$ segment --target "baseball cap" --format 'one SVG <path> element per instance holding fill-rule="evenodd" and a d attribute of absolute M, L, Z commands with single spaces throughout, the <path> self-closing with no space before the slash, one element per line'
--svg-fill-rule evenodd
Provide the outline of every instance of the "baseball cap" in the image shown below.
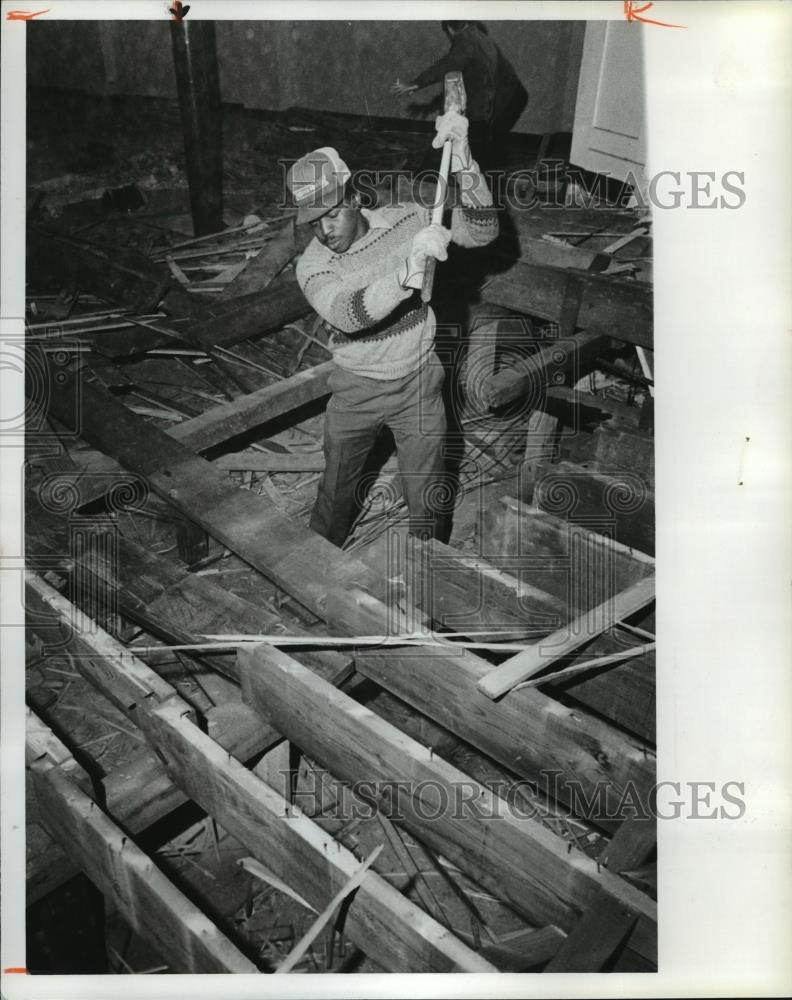
<path fill-rule="evenodd" d="M 297 209 L 297 224 L 303 224 L 317 219 L 339 204 L 343 197 L 345 184 L 351 175 L 349 168 L 333 147 L 323 147 L 307 154 L 296 161 L 287 173 L 287 183 Z"/>

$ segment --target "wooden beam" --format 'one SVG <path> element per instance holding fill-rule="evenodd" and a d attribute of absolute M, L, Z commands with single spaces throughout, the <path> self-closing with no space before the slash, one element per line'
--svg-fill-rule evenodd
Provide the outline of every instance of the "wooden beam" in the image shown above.
<path fill-rule="evenodd" d="M 199 317 L 182 327 L 183 337 L 188 344 L 207 349 L 218 346 L 230 346 L 246 338 L 258 336 L 270 330 L 278 329 L 284 325 L 310 312 L 310 307 L 292 272 L 283 274 L 261 291 L 249 293 L 230 300 L 212 301 L 207 304 Z"/>
<path fill-rule="evenodd" d="M 514 815 L 507 803 L 360 704 L 338 691 L 278 650 L 262 644 L 240 652 L 245 696 L 268 720 L 343 781 L 369 781 L 382 790 L 392 789 L 393 803 L 407 827 L 485 887 L 505 897 L 532 921 L 569 928 L 577 922 L 577 910 L 584 910 L 602 891 L 645 923 L 651 939 L 656 906 L 643 894 L 603 871 L 589 858 L 579 853 L 571 864 L 566 844 L 534 819 Z M 476 802 L 475 809 L 465 807 L 464 803 Z"/>
<path fill-rule="evenodd" d="M 120 911 L 129 926 L 152 943 L 175 973 L 256 973 L 260 971 L 162 873 L 156 866 L 74 781 L 68 765 L 74 763 L 63 744 L 28 709 L 28 726 L 31 733 L 27 746 L 29 753 L 28 774 L 39 805 L 39 818 L 50 836 L 65 849 L 78 865 Z"/>
<path fill-rule="evenodd" d="M 653 576 L 638 581 L 630 587 L 573 620 L 561 629 L 524 651 L 516 654 L 479 681 L 478 689 L 492 699 L 501 697 L 517 685 L 579 649 L 582 645 L 609 629 L 616 623 L 648 606 L 655 598 L 655 580 Z"/>
<path fill-rule="evenodd" d="M 580 306 L 576 324 L 589 332 L 615 338 L 653 350 L 653 307 L 651 287 L 639 283 L 571 269 L 519 262 L 484 286 L 482 294 L 485 301 L 554 322 L 560 321 L 566 296 L 580 293 Z"/>
<path fill-rule="evenodd" d="M 266 865 L 320 911 L 334 893 L 346 883 L 360 865 L 356 858 L 240 763 L 192 722 L 188 705 L 148 667 L 129 655 L 124 663 L 124 671 L 131 665 L 146 687 L 167 686 L 171 694 L 161 700 L 149 698 L 128 706 L 119 701 L 119 708 L 141 728 L 176 784 L 245 846 L 256 859 Z M 348 933 L 357 945 L 393 972 L 490 971 L 495 970 L 376 874 L 368 872 L 347 915 Z M 94 649 L 93 660 L 107 656 L 105 667 L 93 671 L 90 663 L 87 669 L 100 692 L 112 696 L 126 684 L 111 637 L 93 624 L 83 642 Z M 58 595 L 48 594 L 52 607 L 68 621 L 80 621 L 77 609 L 70 610 Z M 37 592 L 48 586 L 43 581 Z"/>
<path fill-rule="evenodd" d="M 303 405 L 321 398 L 329 393 L 328 379 L 335 367 L 333 361 L 328 361 L 223 405 L 217 406 L 191 419 L 176 425 L 169 430 L 169 435 L 193 450 L 199 452 L 244 433 Z M 245 464 L 239 468 L 249 468 Z"/>
<path fill-rule="evenodd" d="M 483 381 L 481 391 L 482 396 L 491 408 L 501 407 L 522 397 L 529 398 L 534 406 L 539 405 L 541 390 L 550 383 L 554 376 L 572 372 L 574 377 L 581 375 L 597 356 L 610 346 L 610 338 L 602 334 L 585 330 L 570 338 L 553 342 L 511 367 L 502 368 Z"/>

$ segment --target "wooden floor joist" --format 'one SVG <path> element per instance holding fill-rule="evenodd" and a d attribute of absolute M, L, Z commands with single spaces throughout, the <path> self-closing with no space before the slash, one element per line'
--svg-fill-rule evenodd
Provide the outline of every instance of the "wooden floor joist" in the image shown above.
<path fill-rule="evenodd" d="M 387 796 L 390 787 L 394 805 L 407 827 L 485 887 L 502 894 L 533 922 L 553 923 L 567 930 L 577 922 L 577 915 L 602 893 L 615 900 L 642 923 L 640 947 L 647 959 L 655 960 L 656 907 L 646 896 L 604 870 L 580 851 L 571 856 L 563 841 L 532 818 L 513 814 L 507 803 L 409 737 L 278 650 L 262 644 L 240 652 L 245 695 L 267 720 L 342 780 L 363 782 Z"/>
<path fill-rule="evenodd" d="M 194 904 L 190 902 L 78 784 L 74 774 L 84 774 L 66 748 L 40 719 L 28 709 L 26 753 L 29 777 L 38 801 L 41 820 L 50 834 L 121 912 L 128 925 L 155 946 L 175 973 L 258 973 L 257 967 L 242 954 Z"/>
<path fill-rule="evenodd" d="M 483 298 L 490 303 L 558 323 L 569 296 L 578 296 L 579 303 L 574 324 L 592 333 L 615 338 L 653 350 L 653 315 L 651 286 L 637 282 L 565 268 L 518 261 L 506 272 L 495 277 L 482 291 Z"/>
<path fill-rule="evenodd" d="M 82 436 L 146 480 L 151 488 L 307 607 L 346 635 L 385 633 L 394 622 L 392 612 L 373 596 L 383 591 L 383 577 L 277 511 L 266 499 L 231 486 L 222 473 L 156 428 L 143 422 L 98 385 L 79 385 L 85 419 Z M 569 781 L 587 799 L 602 798 L 614 817 L 627 787 L 643 798 L 655 781 L 654 765 L 641 747 L 582 710 L 572 710 L 536 690 L 516 691 L 496 705 L 475 689 L 478 680 L 492 669 L 489 663 L 469 653 L 410 650 L 362 655 L 357 666 L 366 675 L 520 775 L 535 780 L 554 771 L 561 772 L 555 784 L 560 798 L 570 802 Z M 49 400 L 50 413 L 67 420 L 73 412 L 78 388 L 70 377 Z M 596 810 L 604 828 L 613 829 L 619 821 L 603 809 Z"/>
<path fill-rule="evenodd" d="M 355 856 L 254 775 L 191 721 L 189 707 L 165 682 L 95 624 L 84 623 L 83 616 L 45 582 L 32 576 L 28 585 L 58 615 L 87 629 L 80 641 L 95 653 L 75 660 L 76 667 L 138 726 L 163 760 L 174 782 L 248 849 L 250 853 L 320 911 L 360 866 Z M 388 970 L 406 972 L 494 971 L 494 967 L 478 956 L 374 872 L 367 872 L 346 915 L 348 937 Z M 131 693 L 126 675 L 131 669 L 140 688 Z"/>

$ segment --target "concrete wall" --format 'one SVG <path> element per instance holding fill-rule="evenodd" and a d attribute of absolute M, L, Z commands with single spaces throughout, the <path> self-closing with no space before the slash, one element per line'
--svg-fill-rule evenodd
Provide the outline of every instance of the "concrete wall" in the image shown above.
<path fill-rule="evenodd" d="M 383 21 L 242 21 L 217 23 L 217 42 L 223 100 L 257 108 L 280 110 L 294 105 L 350 113 L 408 117 L 407 102 L 390 94 L 390 87 L 397 77 L 407 81 L 447 50 L 447 41 L 436 21 L 387 22 Z M 28 25 L 28 75 L 31 85 L 75 88 L 98 94 L 112 93 L 175 97 L 169 22 L 52 22 L 33 22 Z M 584 33 L 584 22 L 506 22 L 487 22 L 490 34 L 514 65 L 530 94 L 529 104 L 515 129 L 522 132 L 571 131 Z M 422 103 L 433 93 L 428 89 L 413 96 Z"/>

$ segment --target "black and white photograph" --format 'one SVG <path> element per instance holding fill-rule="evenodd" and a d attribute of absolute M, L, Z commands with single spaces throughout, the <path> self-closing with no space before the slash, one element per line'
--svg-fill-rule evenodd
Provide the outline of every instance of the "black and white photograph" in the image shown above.
<path fill-rule="evenodd" d="M 3 368 L 17 376 L 19 405 L 2 423 L 4 452 L 13 452 L 22 548 L 4 547 L 22 609 L 14 674 L 20 793 L 17 930 L 24 951 L 3 957 L 4 990 L 57 978 L 112 983 L 105 976 L 301 975 L 312 995 L 363 995 L 372 974 L 487 974 L 485 995 L 562 995 L 567 974 L 585 974 L 594 996 L 628 980 L 638 996 L 676 969 L 659 943 L 669 880 L 683 877 L 665 829 L 688 823 L 700 837 L 764 829 L 740 768 L 681 769 L 677 754 L 699 712 L 708 741 L 729 738 L 718 722 L 737 710 L 739 667 L 727 659 L 718 688 L 721 635 L 709 623 L 705 585 L 678 571 L 680 551 L 720 514 L 698 496 L 694 440 L 745 407 L 709 363 L 716 343 L 703 300 L 686 299 L 687 321 L 709 329 L 699 345 L 657 320 L 669 299 L 669 271 L 655 271 L 670 218 L 727 226 L 751 206 L 750 142 L 728 162 L 663 160 L 653 138 L 651 44 L 690 44 L 692 4 L 566 4 L 576 15 L 549 16 L 530 4 L 350 5 L 336 17 L 314 4 L 275 19 L 264 4 L 175 3 L 106 5 L 3 5 L 3 35 L 24 34 L 15 101 L 24 106 L 24 231 L 16 233 L 19 311 L 4 307 Z M 687 662 L 677 639 L 696 618 L 699 701 L 667 686 Z M 757 432 L 747 428 L 724 463 L 730 488 L 751 484 Z M 724 273 L 702 277 L 708 295 L 730 295 Z M 681 340 L 687 375 L 668 377 Z M 675 709 L 658 722 L 658 691 Z"/>

